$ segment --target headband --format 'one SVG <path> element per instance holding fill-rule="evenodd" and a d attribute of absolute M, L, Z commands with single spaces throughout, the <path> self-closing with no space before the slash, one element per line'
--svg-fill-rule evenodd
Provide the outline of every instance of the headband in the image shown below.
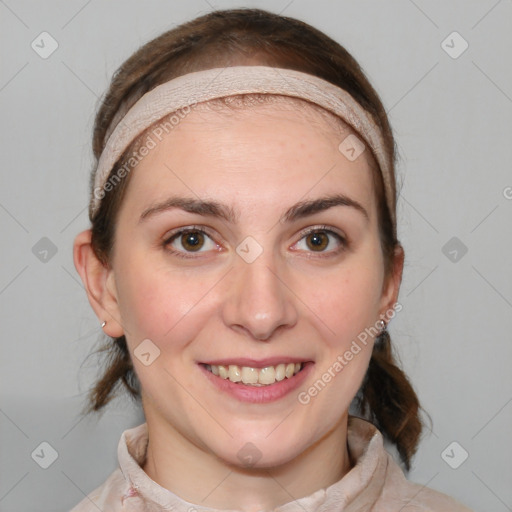
<path fill-rule="evenodd" d="M 90 209 L 91 218 L 98 209 L 102 198 L 116 183 L 109 174 L 116 163 L 130 145 L 140 134 L 167 115 L 180 112 L 180 118 L 194 105 L 214 99 L 250 93 L 283 95 L 305 100 L 324 108 L 342 119 L 357 132 L 363 141 L 352 135 L 340 142 L 339 150 L 350 160 L 355 160 L 365 148 L 364 143 L 369 146 L 381 170 L 387 204 L 392 221 L 395 223 L 395 202 L 393 183 L 393 164 L 388 153 L 380 130 L 368 112 L 361 107 L 348 92 L 316 76 L 294 70 L 264 66 L 235 66 L 223 68 L 215 68 L 182 75 L 156 87 L 141 97 L 118 123 L 110 135 L 100 156 L 95 174 Z M 117 181 L 130 171 L 123 170 Z M 171 116 L 179 121 L 178 116 Z"/>

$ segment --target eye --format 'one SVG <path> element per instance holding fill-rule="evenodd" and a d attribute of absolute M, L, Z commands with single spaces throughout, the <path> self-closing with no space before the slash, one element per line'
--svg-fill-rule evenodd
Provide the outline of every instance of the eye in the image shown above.
<path fill-rule="evenodd" d="M 173 233 L 172 235 L 165 240 L 164 244 L 166 247 L 170 247 L 170 251 L 176 255 L 186 257 L 186 253 L 198 253 L 218 249 L 219 245 L 203 230 L 198 228 L 190 227 L 191 228 L 182 229 Z"/>
<path fill-rule="evenodd" d="M 322 253 L 336 253 L 343 249 L 347 245 L 345 239 L 339 234 L 325 227 L 316 227 L 305 232 L 300 240 L 294 245 L 294 249 Z"/>

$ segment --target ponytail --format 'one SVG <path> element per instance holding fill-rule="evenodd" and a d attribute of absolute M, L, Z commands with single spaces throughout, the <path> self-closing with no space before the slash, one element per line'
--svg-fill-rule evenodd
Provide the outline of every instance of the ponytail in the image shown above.
<path fill-rule="evenodd" d="M 361 388 L 361 397 L 359 401 L 360 412 L 369 419 L 381 432 L 384 436 L 394 443 L 407 471 L 409 471 L 411 459 L 417 449 L 423 425 L 419 417 L 420 404 L 417 396 L 405 373 L 399 367 L 392 353 L 391 340 L 388 331 L 384 330 L 376 339 L 368 369 Z"/>
<path fill-rule="evenodd" d="M 87 414 L 99 411 L 118 395 L 119 388 L 123 388 L 134 401 L 140 400 L 140 384 L 133 367 L 125 337 L 121 336 L 116 338 L 109 338 L 94 354 L 106 353 L 103 363 L 104 369 L 101 377 L 89 391 L 85 408 L 82 413 Z"/>

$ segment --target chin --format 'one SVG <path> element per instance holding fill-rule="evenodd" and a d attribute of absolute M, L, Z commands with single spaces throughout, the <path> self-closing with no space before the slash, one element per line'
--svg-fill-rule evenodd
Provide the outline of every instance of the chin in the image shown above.
<path fill-rule="evenodd" d="M 265 469 L 274 468 L 289 463 L 305 452 L 309 446 L 307 439 L 296 439 L 285 432 L 284 435 L 276 435 L 274 439 L 272 433 L 268 438 L 262 437 L 260 432 L 258 435 L 245 435 L 241 438 L 237 438 L 231 439 L 228 443 L 221 446 L 211 447 L 214 453 L 228 464 L 241 469 Z"/>
<path fill-rule="evenodd" d="M 273 469 L 288 464 L 300 456 L 303 450 L 287 450 L 276 453 L 270 453 L 270 450 L 266 448 L 260 450 L 249 442 L 241 448 L 237 454 L 230 453 L 228 458 L 224 459 L 226 463 L 239 469 L 249 471 L 266 470 Z"/>

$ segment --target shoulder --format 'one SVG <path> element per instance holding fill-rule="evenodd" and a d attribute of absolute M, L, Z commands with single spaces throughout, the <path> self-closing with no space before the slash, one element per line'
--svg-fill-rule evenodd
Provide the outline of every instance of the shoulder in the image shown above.
<path fill-rule="evenodd" d="M 105 482 L 89 494 L 73 508 L 70 512 L 98 512 L 98 510 L 107 510 L 110 512 L 119 512 L 123 509 L 122 505 L 123 497 L 128 491 L 128 487 L 125 479 L 119 467 L 109 476 Z"/>
<path fill-rule="evenodd" d="M 399 501 L 400 509 L 396 509 L 402 512 L 473 512 L 472 510 L 453 498 L 447 495 L 432 489 L 412 482 L 408 482 L 407 487 L 401 495 Z"/>
<path fill-rule="evenodd" d="M 407 480 L 399 466 L 395 463 L 391 455 L 388 455 L 389 464 L 388 469 L 388 477 L 384 486 L 382 495 L 374 512 L 390 512 L 395 509 L 404 512 L 473 512 L 471 509 L 453 498 L 445 494 L 425 486 Z"/>

